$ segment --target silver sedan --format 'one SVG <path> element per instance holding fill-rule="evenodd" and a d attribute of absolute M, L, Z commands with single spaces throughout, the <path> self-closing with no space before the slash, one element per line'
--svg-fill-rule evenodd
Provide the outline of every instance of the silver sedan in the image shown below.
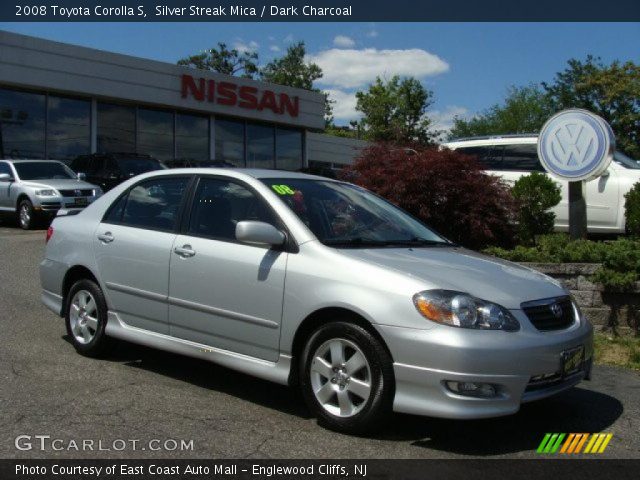
<path fill-rule="evenodd" d="M 479 418 L 513 414 L 526 402 L 550 396 L 575 385 L 590 374 L 592 354 L 592 328 L 566 290 L 557 281 L 529 269 L 479 254 L 455 245 L 403 211 L 362 188 L 346 183 L 302 174 L 263 170 L 187 169 L 145 173 L 119 185 L 77 215 L 56 217 L 49 232 L 45 256 L 41 264 L 42 302 L 65 320 L 68 333 L 78 353 L 89 356 L 104 356 L 117 338 L 210 361 L 265 379 L 300 388 L 309 407 L 324 426 L 354 434 L 379 427 L 392 411 L 449 418 Z"/>

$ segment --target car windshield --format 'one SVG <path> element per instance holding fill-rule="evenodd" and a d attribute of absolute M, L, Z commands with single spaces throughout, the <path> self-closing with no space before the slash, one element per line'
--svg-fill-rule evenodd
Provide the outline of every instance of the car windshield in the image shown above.
<path fill-rule="evenodd" d="M 75 174 L 67 167 L 60 162 L 46 161 L 40 162 L 18 162 L 14 163 L 14 166 L 20 179 L 25 180 L 63 179 L 72 179 L 76 178 Z"/>
<path fill-rule="evenodd" d="M 400 209 L 379 197 L 364 189 L 347 183 L 309 179 L 269 178 L 261 180 L 276 193 L 279 197 L 305 224 L 322 243 L 336 247 L 360 248 L 406 246 L 417 247 L 454 245 Z"/>
<path fill-rule="evenodd" d="M 120 169 L 123 174 L 127 176 L 132 176 L 151 171 L 162 169 L 161 165 L 156 160 L 149 158 L 121 158 L 117 160 Z"/>
<path fill-rule="evenodd" d="M 632 159 L 621 152 L 617 151 L 614 154 L 613 160 L 617 163 L 628 169 L 633 169 L 640 170 L 640 161 Z"/>

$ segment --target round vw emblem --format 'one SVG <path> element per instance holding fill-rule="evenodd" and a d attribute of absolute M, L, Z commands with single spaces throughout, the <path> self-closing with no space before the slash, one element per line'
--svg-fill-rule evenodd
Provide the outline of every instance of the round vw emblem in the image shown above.
<path fill-rule="evenodd" d="M 560 304 L 556 303 L 553 303 L 550 307 L 551 311 L 556 318 L 560 318 L 562 316 L 563 312 L 563 310 Z"/>
<path fill-rule="evenodd" d="M 563 180 L 576 181 L 593 179 L 601 175 L 611 163 L 615 142 L 611 128 L 602 118 L 585 110 L 573 109 L 560 112 L 549 119 L 542 128 L 538 140 L 538 154 L 542 164 L 549 173 Z"/>

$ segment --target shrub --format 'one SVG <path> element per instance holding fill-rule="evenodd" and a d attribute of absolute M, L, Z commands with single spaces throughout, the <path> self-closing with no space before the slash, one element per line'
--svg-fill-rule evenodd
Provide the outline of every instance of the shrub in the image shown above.
<path fill-rule="evenodd" d="M 625 196 L 626 225 L 629 233 L 634 236 L 640 236 L 640 182 L 637 182 Z"/>
<path fill-rule="evenodd" d="M 570 240 L 569 236 L 565 234 L 539 236 L 537 245 L 533 247 L 518 246 L 511 250 L 499 248 L 488 248 L 484 252 L 491 255 L 517 262 L 566 263 L 599 263 L 603 264 L 595 273 L 592 280 L 602 285 L 607 291 L 627 291 L 633 288 L 636 282 L 640 280 L 640 240 L 623 238 L 614 241 L 600 242 L 585 240 Z"/>
<path fill-rule="evenodd" d="M 521 243 L 526 244 L 534 244 L 536 236 L 551 233 L 554 227 L 555 213 L 548 211 L 561 201 L 561 191 L 559 186 L 550 178 L 540 172 L 534 172 L 529 175 L 521 177 L 513 186 L 512 193 L 518 205 L 518 236 Z"/>
<path fill-rule="evenodd" d="M 474 158 L 448 150 L 438 150 L 434 148 L 419 148 L 415 150 L 396 148 L 388 144 L 376 144 L 364 150 L 354 164 L 343 172 L 345 178 L 373 191 L 417 217 L 448 238 L 470 248 L 480 248 L 491 245 L 509 246 L 513 244 L 514 236 L 515 203 L 508 188 L 499 178 L 484 173 Z"/>

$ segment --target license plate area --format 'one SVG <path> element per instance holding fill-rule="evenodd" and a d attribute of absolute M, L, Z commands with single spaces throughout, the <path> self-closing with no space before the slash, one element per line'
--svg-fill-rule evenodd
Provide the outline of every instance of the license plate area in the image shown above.
<path fill-rule="evenodd" d="M 76 197 L 75 199 L 74 197 L 73 205 L 76 206 L 86 206 L 88 205 L 88 201 L 86 198 L 82 197 Z"/>
<path fill-rule="evenodd" d="M 584 358 L 584 345 L 561 352 L 561 372 L 562 376 L 568 376 L 573 374 L 579 371 L 583 368 Z"/>

